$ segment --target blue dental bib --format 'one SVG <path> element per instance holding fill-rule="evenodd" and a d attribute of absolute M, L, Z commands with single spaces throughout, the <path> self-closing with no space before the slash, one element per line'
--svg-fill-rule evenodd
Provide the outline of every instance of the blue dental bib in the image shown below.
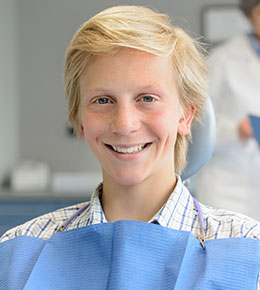
<path fill-rule="evenodd" d="M 256 289 L 259 272 L 260 258 L 260 241 L 248 238 L 234 238 L 205 241 L 205 248 L 202 247 L 198 239 L 189 232 L 172 230 L 155 224 L 132 221 L 120 221 L 113 223 L 107 223 L 89 226 L 54 234 L 52 238 L 47 241 L 31 237 L 23 236 L 4 242 L 0 244 L 0 290 L 16 289 L 36 290 L 68 290 L 79 289 L 102 290 L 124 290 L 128 289 L 155 290 L 192 290 L 197 289 L 204 290 L 219 289 L 223 290 Z"/>

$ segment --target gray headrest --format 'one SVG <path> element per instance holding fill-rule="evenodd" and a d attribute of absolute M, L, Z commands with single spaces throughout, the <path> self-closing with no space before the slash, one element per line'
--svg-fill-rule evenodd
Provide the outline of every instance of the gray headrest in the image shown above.
<path fill-rule="evenodd" d="M 216 125 L 215 116 L 212 104 L 210 98 L 207 98 L 205 105 L 201 123 L 199 122 L 194 123 L 192 127 L 192 141 L 188 147 L 187 164 L 181 175 L 182 180 L 186 180 L 198 172 L 208 161 L 210 159 L 214 149 L 216 136 Z"/>

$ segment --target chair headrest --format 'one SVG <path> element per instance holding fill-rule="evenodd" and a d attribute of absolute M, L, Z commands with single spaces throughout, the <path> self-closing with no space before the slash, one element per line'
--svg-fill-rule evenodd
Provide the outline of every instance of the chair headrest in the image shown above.
<path fill-rule="evenodd" d="M 211 157 L 214 149 L 216 137 L 216 123 L 215 116 L 212 104 L 210 98 L 207 98 L 205 103 L 204 108 L 203 114 L 201 122 L 194 123 L 191 130 L 192 134 L 192 142 L 189 143 L 187 155 L 187 164 L 181 175 L 182 180 L 186 180 L 188 179 L 200 171 L 200 170 L 208 161 Z"/>

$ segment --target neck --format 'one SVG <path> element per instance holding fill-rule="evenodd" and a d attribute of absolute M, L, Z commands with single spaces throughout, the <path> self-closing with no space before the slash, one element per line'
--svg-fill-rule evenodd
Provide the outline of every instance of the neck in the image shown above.
<path fill-rule="evenodd" d="M 174 173 L 169 175 L 161 174 L 161 176 L 152 177 L 138 184 L 132 185 L 123 185 L 117 183 L 104 173 L 103 174 L 103 192 L 101 201 L 106 218 L 110 223 L 119 220 L 135 220 L 147 222 L 158 212 L 168 199 L 175 187 L 177 180 Z"/>

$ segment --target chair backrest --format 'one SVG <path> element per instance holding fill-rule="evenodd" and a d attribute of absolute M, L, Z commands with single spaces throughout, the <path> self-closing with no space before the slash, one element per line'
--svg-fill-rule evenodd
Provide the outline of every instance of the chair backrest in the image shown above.
<path fill-rule="evenodd" d="M 208 161 L 210 159 L 214 149 L 216 136 L 216 123 L 215 116 L 212 104 L 210 98 L 207 98 L 204 108 L 203 116 L 201 122 L 197 122 L 193 124 L 192 129 L 192 141 L 193 142 L 189 143 L 187 159 L 187 164 L 181 175 L 182 180 L 186 180 L 194 175 L 199 172 L 199 171 Z"/>

